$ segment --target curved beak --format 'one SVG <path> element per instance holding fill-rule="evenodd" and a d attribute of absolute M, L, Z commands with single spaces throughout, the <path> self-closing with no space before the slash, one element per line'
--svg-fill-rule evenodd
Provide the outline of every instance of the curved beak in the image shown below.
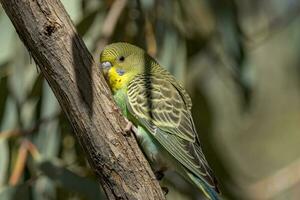
<path fill-rule="evenodd" d="M 105 78 L 107 79 L 108 78 L 107 75 L 108 77 L 108 72 L 112 66 L 113 65 L 109 62 L 101 62 L 100 70 L 103 72 Z"/>
<path fill-rule="evenodd" d="M 113 65 L 109 62 L 103 62 L 101 63 L 101 67 L 104 71 L 106 69 L 110 69 L 112 66 Z"/>

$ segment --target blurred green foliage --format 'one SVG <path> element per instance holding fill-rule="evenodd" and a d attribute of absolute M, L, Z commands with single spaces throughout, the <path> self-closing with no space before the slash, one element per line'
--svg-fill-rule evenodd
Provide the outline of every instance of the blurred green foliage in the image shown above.
<path fill-rule="evenodd" d="M 105 44 L 117 41 L 126 41 L 143 47 L 184 84 L 190 93 L 194 103 L 193 110 L 194 119 L 206 155 L 219 180 L 224 197 L 228 199 L 300 199 L 300 152 L 299 148 L 300 136 L 300 2 L 295 0 L 255 0 L 251 1 L 225 0 L 127 0 L 61 0 L 96 61 L 99 53 Z M 88 165 L 80 146 L 73 136 L 72 129 L 63 114 L 51 90 L 21 42 L 5 12 L 0 7 L 0 191 L 0 199 L 105 199 Z M 172 174 L 168 174 L 163 182 L 170 190 L 167 199 L 201 199 L 200 195 L 186 183 Z"/>

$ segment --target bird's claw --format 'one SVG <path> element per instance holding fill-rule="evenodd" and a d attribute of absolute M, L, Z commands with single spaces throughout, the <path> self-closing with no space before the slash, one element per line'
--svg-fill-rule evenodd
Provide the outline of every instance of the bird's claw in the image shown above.
<path fill-rule="evenodd" d="M 163 186 L 164 187 L 161 187 L 163 192 L 165 196 L 168 194 L 169 190 L 168 188 Z"/>
<path fill-rule="evenodd" d="M 132 122 L 128 121 L 127 120 L 127 124 L 124 130 L 123 134 L 126 136 L 130 136 L 133 125 Z"/>
<path fill-rule="evenodd" d="M 154 173 L 156 177 L 157 180 L 159 181 L 163 179 L 164 175 L 165 174 L 161 171 L 158 171 Z"/>

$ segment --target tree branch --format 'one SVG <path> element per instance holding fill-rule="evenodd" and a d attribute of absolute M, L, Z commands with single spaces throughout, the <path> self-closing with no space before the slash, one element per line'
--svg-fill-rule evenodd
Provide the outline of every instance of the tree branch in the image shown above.
<path fill-rule="evenodd" d="M 3 7 L 13 23 L 19 36 L 38 65 L 42 73 L 48 82 L 73 127 L 77 137 L 86 153 L 90 163 L 103 187 L 109 199 L 130 199 L 155 200 L 164 199 L 164 196 L 147 162 L 143 156 L 132 134 L 127 137 L 121 134 L 126 124 L 125 120 L 120 114 L 112 100 L 110 92 L 102 76 L 96 66 L 91 56 L 83 42 L 78 35 L 68 15 L 59 0 L 0 0 Z"/>

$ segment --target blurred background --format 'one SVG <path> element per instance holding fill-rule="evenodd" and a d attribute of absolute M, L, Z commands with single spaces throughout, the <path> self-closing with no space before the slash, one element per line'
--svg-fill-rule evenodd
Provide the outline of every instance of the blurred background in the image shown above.
<path fill-rule="evenodd" d="M 194 119 L 204 151 L 220 183 L 219 184 L 225 199 L 251 199 L 300 200 L 300 0 L 166 0 L 162 1 L 158 0 L 62 0 L 62 2 L 97 63 L 99 53 L 105 44 L 117 41 L 126 41 L 144 48 L 183 83 L 193 99 L 193 110 Z M 5 12 L 0 6 L 0 190 L 0 199 L 28 199 L 32 200 L 49 199 L 105 199 L 88 165 L 80 146 L 73 136 L 72 129 L 61 110 L 54 96 L 30 55 L 23 46 Z M 162 182 L 170 189 L 166 199 L 175 200 L 202 199 L 204 198 L 186 183 L 169 173 Z"/>

